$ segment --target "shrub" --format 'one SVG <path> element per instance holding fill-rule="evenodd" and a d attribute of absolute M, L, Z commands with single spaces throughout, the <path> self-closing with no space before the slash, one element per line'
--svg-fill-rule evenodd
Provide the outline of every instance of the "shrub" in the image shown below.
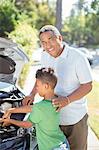
<path fill-rule="evenodd" d="M 19 44 L 20 44 L 24 51 L 28 56 L 30 60 L 30 62 L 26 65 L 25 66 L 22 71 L 19 79 L 19 82 L 18 82 L 21 87 L 25 86 L 24 85 L 24 83 L 26 79 L 27 74 L 29 70 L 29 67 L 31 63 L 31 58 L 33 50 L 36 48 L 37 44 L 37 39 L 38 41 L 37 35 L 37 31 L 36 29 L 31 27 L 28 23 L 24 21 L 25 22 L 21 22 L 16 25 L 18 26 L 16 26 L 14 31 L 13 31 L 9 34 L 8 35 L 9 38 L 13 39 L 13 41 Z"/>

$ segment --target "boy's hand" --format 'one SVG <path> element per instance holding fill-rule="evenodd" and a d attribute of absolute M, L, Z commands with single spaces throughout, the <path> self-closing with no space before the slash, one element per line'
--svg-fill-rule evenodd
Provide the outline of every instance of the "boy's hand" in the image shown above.
<path fill-rule="evenodd" d="M 4 122 L 3 121 L 3 118 L 0 118 L 0 123 Z"/>
<path fill-rule="evenodd" d="M 3 125 L 1 126 L 5 127 L 3 126 L 8 126 L 12 123 L 10 123 L 10 119 L 8 117 L 7 119 L 3 119 Z"/>
<path fill-rule="evenodd" d="M 3 119 L 10 118 L 11 113 L 10 110 L 7 110 L 3 115 L 2 117 Z"/>
<path fill-rule="evenodd" d="M 2 125 L 3 127 L 6 126 L 10 125 L 10 119 L 9 118 L 7 119 L 0 118 L 0 123 L 4 123 Z"/>

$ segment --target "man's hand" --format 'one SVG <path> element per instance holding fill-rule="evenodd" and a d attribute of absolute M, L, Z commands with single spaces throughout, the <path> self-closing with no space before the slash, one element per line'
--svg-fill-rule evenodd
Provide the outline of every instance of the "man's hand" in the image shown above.
<path fill-rule="evenodd" d="M 34 100 L 33 99 L 30 95 L 28 96 L 26 96 L 22 101 L 23 106 L 26 105 L 31 105 L 29 104 L 33 103 Z"/>
<path fill-rule="evenodd" d="M 68 99 L 69 98 L 65 97 L 59 96 L 58 98 L 52 99 L 52 102 L 53 106 L 57 108 L 56 111 L 59 112 L 60 110 L 60 109 L 69 104 Z"/>

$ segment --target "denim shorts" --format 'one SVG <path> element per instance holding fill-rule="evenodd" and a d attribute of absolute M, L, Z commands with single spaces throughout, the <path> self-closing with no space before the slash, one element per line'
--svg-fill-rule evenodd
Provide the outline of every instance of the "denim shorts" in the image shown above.
<path fill-rule="evenodd" d="M 70 148 L 69 144 L 67 140 L 65 140 L 59 147 L 52 149 L 55 150 L 70 150 Z"/>

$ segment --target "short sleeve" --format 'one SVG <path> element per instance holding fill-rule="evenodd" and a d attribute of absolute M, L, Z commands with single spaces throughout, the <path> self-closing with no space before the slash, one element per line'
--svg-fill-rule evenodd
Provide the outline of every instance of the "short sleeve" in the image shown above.
<path fill-rule="evenodd" d="M 88 58 L 83 57 L 79 57 L 77 60 L 76 67 L 76 73 L 80 83 L 82 84 L 87 83 L 92 81 L 92 73 L 90 65 L 87 59 Z"/>
<path fill-rule="evenodd" d="M 29 121 L 33 123 L 39 123 L 41 120 L 40 110 L 37 104 L 34 104 L 32 107 L 32 111 L 29 116 L 28 118 L 28 122 Z"/>

